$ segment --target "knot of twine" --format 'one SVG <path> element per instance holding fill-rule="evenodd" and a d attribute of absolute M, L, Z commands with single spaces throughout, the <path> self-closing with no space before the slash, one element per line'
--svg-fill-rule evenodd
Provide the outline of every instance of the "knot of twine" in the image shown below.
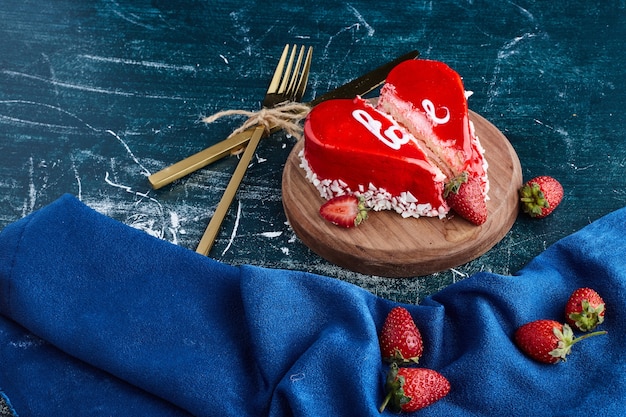
<path fill-rule="evenodd" d="M 248 118 L 240 127 L 233 131 L 233 134 L 240 133 L 252 127 L 259 125 L 263 126 L 268 135 L 275 126 L 281 129 L 288 134 L 300 140 L 302 136 L 303 129 L 299 122 L 306 117 L 311 108 L 304 104 L 289 101 L 272 108 L 263 108 L 259 111 L 233 110 L 224 110 L 202 119 L 204 123 L 212 123 L 217 120 L 224 117 L 236 115 L 242 115 Z"/>

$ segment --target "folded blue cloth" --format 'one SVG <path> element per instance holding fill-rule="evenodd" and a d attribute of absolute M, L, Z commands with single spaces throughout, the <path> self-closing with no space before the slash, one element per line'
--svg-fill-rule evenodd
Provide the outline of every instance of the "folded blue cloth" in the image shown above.
<path fill-rule="evenodd" d="M 382 399 L 386 366 L 381 362 L 377 333 L 393 303 L 340 280 L 302 272 L 226 265 L 147 235 L 91 210 L 72 196 L 64 196 L 56 202 L 5 228 L 0 235 L 0 388 L 20 416 L 376 416 Z M 432 416 L 573 416 L 586 414 L 586 409 L 605 416 L 626 415 L 626 357 L 623 353 L 626 325 L 626 238 L 626 211 L 622 208 L 553 245 L 514 277 L 481 272 L 425 299 L 421 305 L 407 305 L 423 335 L 426 348 L 420 365 L 437 370 L 450 380 L 451 394 L 415 415 Z M 607 304 L 605 334 L 579 343 L 565 364 L 543 365 L 526 358 L 512 343 L 512 333 L 523 323 L 543 317 L 563 321 L 563 307 L 572 290 L 589 285 L 602 294 Z"/>

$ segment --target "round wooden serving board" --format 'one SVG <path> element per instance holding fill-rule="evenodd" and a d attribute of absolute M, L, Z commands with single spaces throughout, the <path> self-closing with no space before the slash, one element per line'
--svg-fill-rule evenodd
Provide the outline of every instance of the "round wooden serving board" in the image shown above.
<path fill-rule="evenodd" d="M 483 147 L 489 166 L 488 170 L 490 185 L 487 222 L 480 226 L 473 225 L 452 212 L 444 219 L 423 217 L 404 219 L 394 211 L 370 211 L 368 219 L 358 227 L 347 229 L 338 227 L 323 219 L 319 214 L 319 209 L 325 200 L 321 198 L 316 188 L 307 180 L 298 155 L 303 145 L 302 141 L 296 144 L 288 158 L 283 172 L 282 183 L 283 205 L 288 221 L 298 237 L 313 251 L 330 262 L 359 273 L 389 277 L 412 277 L 434 273 L 466 263 L 485 253 L 504 237 L 514 223 L 518 213 L 518 190 L 522 183 L 522 175 L 520 163 L 515 151 L 507 139 L 495 126 L 478 114 L 470 111 L 470 117 Z"/>

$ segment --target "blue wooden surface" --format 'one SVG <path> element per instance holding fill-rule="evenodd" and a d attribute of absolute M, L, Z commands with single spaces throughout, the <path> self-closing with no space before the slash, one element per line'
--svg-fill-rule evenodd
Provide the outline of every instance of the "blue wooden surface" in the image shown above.
<path fill-rule="evenodd" d="M 243 120 L 229 119 L 206 126 L 199 119 L 222 109 L 257 109 L 284 43 L 300 43 L 314 46 L 314 60 L 306 99 L 315 97 L 411 49 L 419 49 L 423 57 L 444 61 L 461 73 L 467 89 L 474 91 L 469 106 L 492 122 L 509 138 L 520 158 L 525 178 L 542 174 L 554 175 L 565 185 L 565 201 L 552 216 L 539 222 L 520 217 L 505 238 L 487 254 L 461 267 L 414 279 L 392 279 L 360 275 L 332 265 L 310 252 L 293 234 L 283 213 L 280 192 L 282 166 L 295 140 L 279 133 L 262 142 L 210 256 L 225 262 L 312 271 L 355 283 L 383 297 L 412 303 L 479 270 L 511 275 L 549 245 L 626 203 L 626 167 L 623 64 L 626 60 L 626 1 L 541 1 L 497 2 L 480 0 L 307 2 L 140 0 L 2 0 L 0 8 L 0 228 L 57 199 L 62 193 L 72 193 L 100 212 L 166 240 L 194 250 L 238 160 L 232 156 L 158 191 L 151 190 L 146 176 L 225 138 Z"/>

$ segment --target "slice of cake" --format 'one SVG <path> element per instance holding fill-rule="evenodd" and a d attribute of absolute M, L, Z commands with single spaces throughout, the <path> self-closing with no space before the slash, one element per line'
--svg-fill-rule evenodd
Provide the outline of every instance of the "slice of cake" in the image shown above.
<path fill-rule="evenodd" d="M 488 191 L 487 163 L 483 156 L 484 151 L 474 131 L 473 124 L 469 119 L 466 93 L 460 76 L 451 68 L 443 62 L 420 59 L 406 61 L 393 69 L 388 76 L 380 94 L 378 109 L 388 114 L 405 127 L 423 143 L 430 159 L 445 173 L 449 180 L 466 172 L 471 177 L 479 177 L 485 199 Z"/>
<path fill-rule="evenodd" d="M 331 100 L 319 104 L 309 113 L 304 125 L 305 144 L 301 156 L 301 166 L 305 169 L 307 177 L 317 188 L 321 196 L 327 199 L 344 194 L 354 194 L 363 196 L 367 207 L 376 210 L 393 209 L 405 216 L 445 216 L 449 209 L 442 195 L 446 175 L 429 161 L 422 146 L 414 137 L 387 115 L 377 110 L 368 102 L 360 98 L 355 99 Z"/>
<path fill-rule="evenodd" d="M 301 166 L 305 169 L 307 178 L 316 186 L 321 196 L 327 199 L 344 194 L 355 194 L 364 198 L 366 206 L 375 210 L 394 210 L 406 217 L 444 217 L 450 209 L 443 195 L 445 184 L 460 176 L 466 176 L 479 181 L 483 198 L 487 198 L 488 184 L 487 167 L 482 148 L 469 119 L 465 91 L 459 75 L 442 62 L 426 60 L 410 60 L 399 65 L 389 74 L 376 107 L 358 97 L 353 100 L 331 100 L 320 104 L 311 110 L 304 123 L 304 145 L 301 155 Z"/>

